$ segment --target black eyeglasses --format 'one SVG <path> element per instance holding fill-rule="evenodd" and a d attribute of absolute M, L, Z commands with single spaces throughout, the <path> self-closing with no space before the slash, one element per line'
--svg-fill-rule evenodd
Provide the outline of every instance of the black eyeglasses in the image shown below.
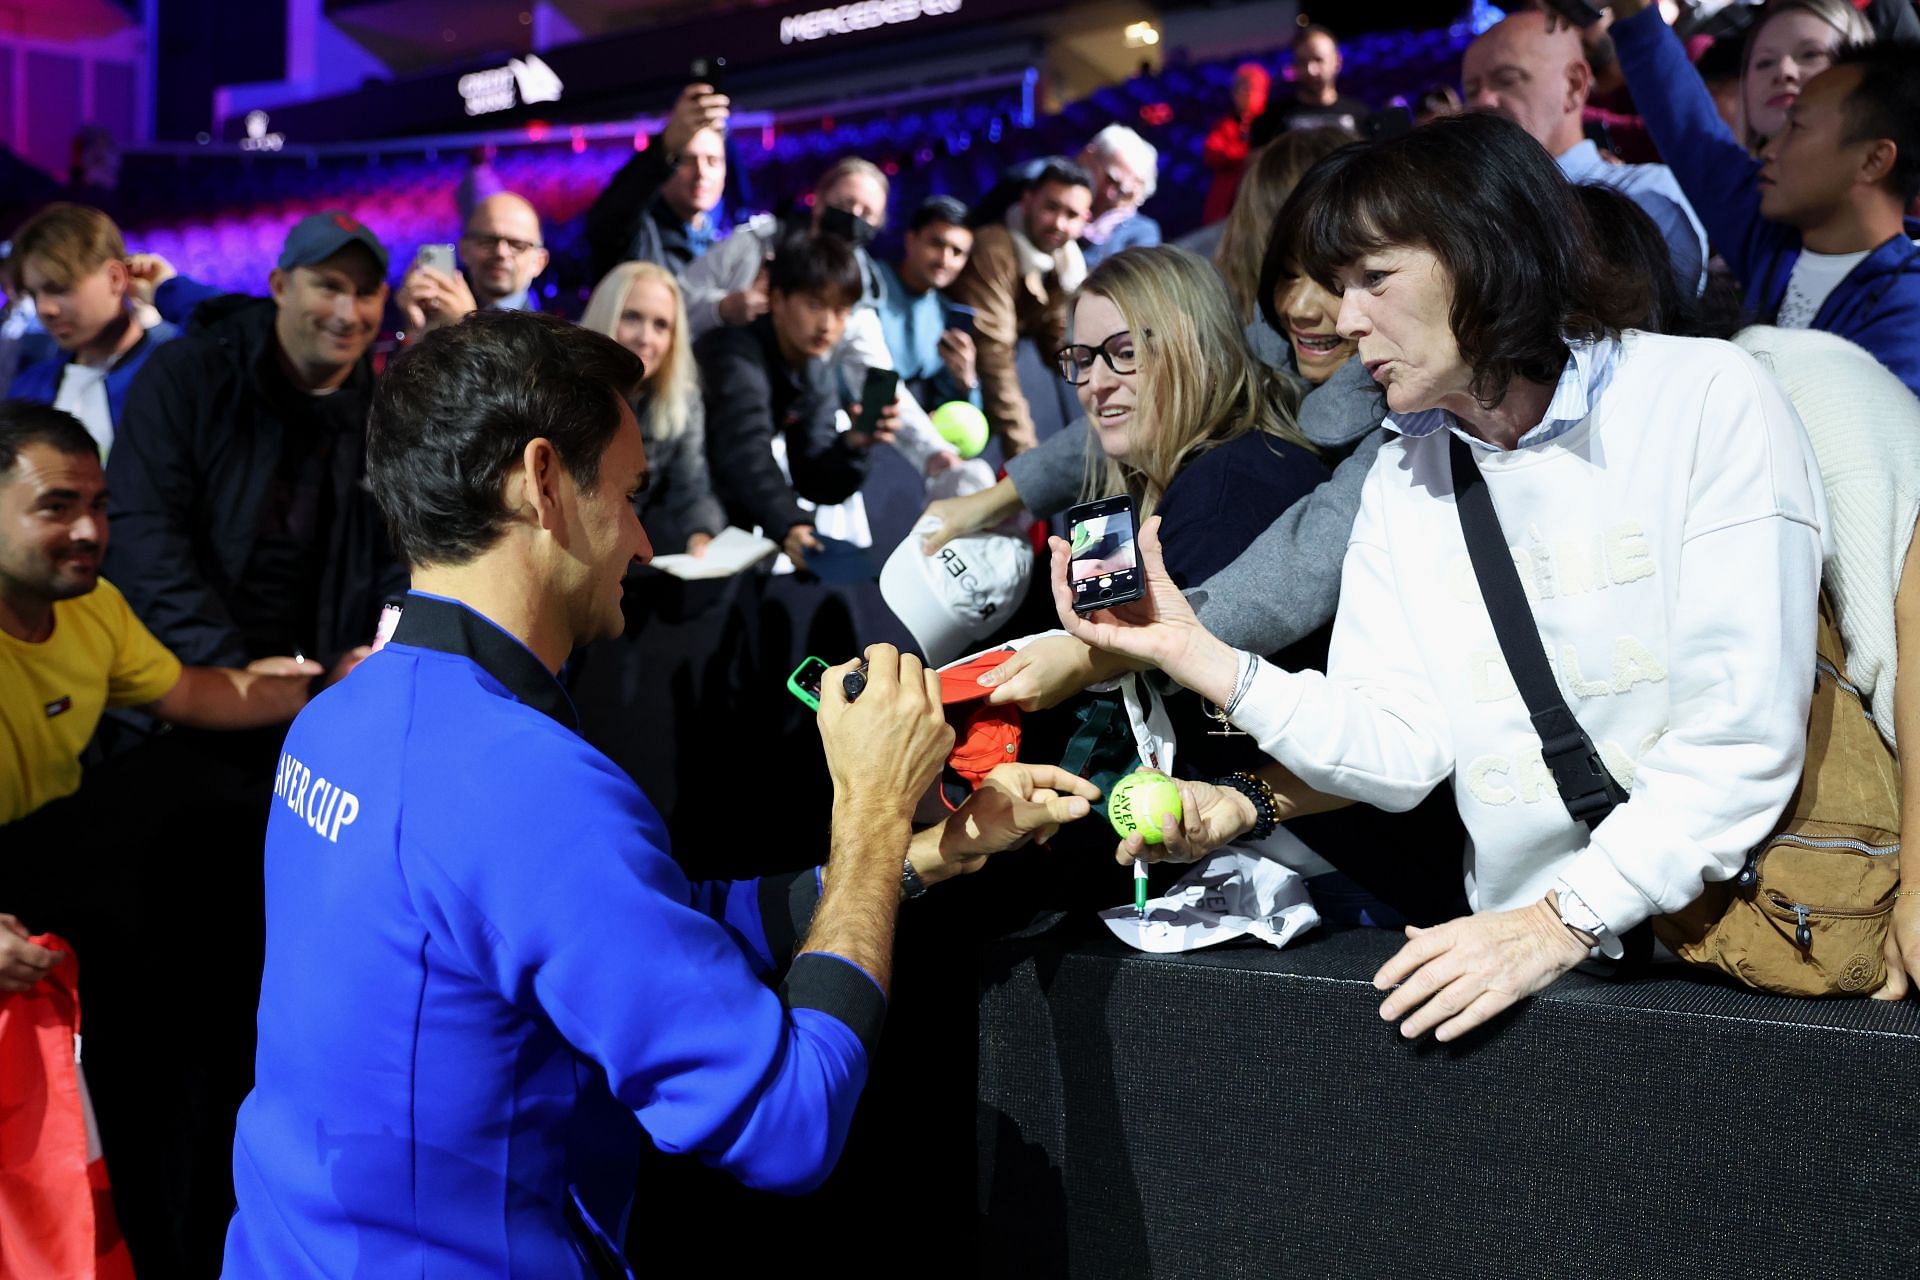
<path fill-rule="evenodd" d="M 462 236 L 463 241 L 479 249 L 491 248 L 497 245 L 503 247 L 510 256 L 520 256 L 544 247 L 539 243 L 504 236 L 469 233 Z"/>
<path fill-rule="evenodd" d="M 1098 347 L 1081 344 L 1067 345 L 1056 353 L 1056 366 L 1065 380 L 1077 387 L 1089 382 L 1096 357 L 1103 360 L 1116 375 L 1131 375 L 1138 370 L 1136 347 L 1131 331 L 1123 330 L 1108 337 Z M 1151 338 L 1151 330 L 1146 330 L 1143 336 Z"/>

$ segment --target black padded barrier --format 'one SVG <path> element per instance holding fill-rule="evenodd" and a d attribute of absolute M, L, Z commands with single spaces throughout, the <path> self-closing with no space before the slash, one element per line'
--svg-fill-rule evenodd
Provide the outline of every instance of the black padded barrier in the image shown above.
<path fill-rule="evenodd" d="M 1170 958 L 1134 953 L 1084 921 L 997 943 L 983 951 L 978 1087 L 981 1276 L 1224 1277 L 1920 1277 L 1920 1012 L 1910 1003 L 1786 1000 L 1680 974 L 1619 983 L 1575 973 L 1462 1043 L 1408 1043 L 1380 1019 L 1370 976 L 1401 941 L 1385 931 L 1309 934 L 1285 951 L 1240 943 Z"/>

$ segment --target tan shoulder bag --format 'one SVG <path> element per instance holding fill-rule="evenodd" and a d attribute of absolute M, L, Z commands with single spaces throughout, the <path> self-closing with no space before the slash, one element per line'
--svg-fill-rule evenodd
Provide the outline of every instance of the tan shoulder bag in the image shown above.
<path fill-rule="evenodd" d="M 1791 995 L 1867 994 L 1886 982 L 1884 947 L 1899 879 L 1900 788 L 1898 767 L 1845 670 L 1844 647 L 1823 592 L 1819 621 L 1815 682 L 1802 778 L 1777 831 L 1751 855 L 1735 879 L 1714 883 L 1687 909 L 1653 920 L 1656 936 L 1682 960 L 1723 971 L 1754 988 Z"/>

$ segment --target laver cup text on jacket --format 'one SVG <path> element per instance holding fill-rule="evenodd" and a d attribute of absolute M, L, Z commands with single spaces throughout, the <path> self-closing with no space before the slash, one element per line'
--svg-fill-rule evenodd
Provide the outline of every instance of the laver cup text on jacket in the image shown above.
<path fill-rule="evenodd" d="M 358 796 L 324 777 L 315 778 L 313 770 L 290 754 L 282 752 L 277 770 L 274 795 L 297 813 L 316 834 L 337 845 L 341 828 L 351 825 L 362 807 Z"/>

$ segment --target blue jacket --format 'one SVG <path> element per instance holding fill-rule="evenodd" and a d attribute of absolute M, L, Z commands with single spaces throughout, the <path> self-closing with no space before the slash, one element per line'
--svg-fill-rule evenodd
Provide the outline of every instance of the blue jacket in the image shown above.
<path fill-rule="evenodd" d="M 1770 323 L 1777 314 L 1802 247 L 1799 230 L 1761 217 L 1756 180 L 1761 166 L 1735 139 L 1718 116 L 1707 89 L 1686 58 L 1685 49 L 1654 7 L 1610 27 L 1623 71 L 1649 131 L 1718 249 L 1746 289 L 1746 302 L 1760 321 Z M 1920 249 L 1913 242 L 1920 225 L 1909 220 L 1903 232 L 1877 247 L 1834 288 L 1809 326 L 1848 338 L 1871 353 L 1920 395 Z"/>
<path fill-rule="evenodd" d="M 908 291 L 892 265 L 873 259 L 874 275 L 881 287 L 876 307 L 885 342 L 897 371 L 929 413 L 940 404 L 963 399 L 979 408 L 981 399 L 978 383 L 969 391 L 962 389 L 939 355 L 938 344 L 946 328 L 948 299 L 933 288 L 917 296 Z"/>
<path fill-rule="evenodd" d="M 171 323 L 163 322 L 145 331 L 138 342 L 109 370 L 105 381 L 111 418 L 117 430 L 122 420 L 128 390 L 135 376 L 158 347 L 178 336 L 180 331 Z M 70 352 L 57 351 L 55 355 L 19 370 L 7 388 L 6 396 L 39 404 L 52 405 L 56 399 L 65 369 L 73 358 Z"/>
<path fill-rule="evenodd" d="M 460 603 L 414 592 L 391 643 L 301 712 L 283 744 L 265 850 L 267 957 L 261 993 L 256 1084 L 239 1112 L 233 1162 L 238 1208 L 226 1241 L 225 1277 L 584 1277 L 588 1237 L 619 1238 L 647 1133 L 662 1151 L 695 1153 L 754 1187 L 799 1193 L 821 1182 L 839 1155 L 885 1010 L 882 992 L 864 971 L 831 954 L 803 953 L 779 976 L 819 897 L 817 872 L 745 882 L 688 883 L 668 853 L 664 823 L 629 777 L 576 734 L 574 708 L 554 676 L 518 641 Z"/>
<path fill-rule="evenodd" d="M 183 275 L 174 275 L 155 290 L 155 306 L 165 320 L 182 327 L 187 327 L 200 303 L 228 295 L 226 291 Z"/>
<path fill-rule="evenodd" d="M 1131 248 L 1156 246 L 1162 243 L 1162 232 L 1157 220 L 1137 212 L 1117 226 L 1107 240 L 1098 245 L 1083 240 L 1080 245 L 1085 263 L 1089 270 L 1098 265 L 1104 258 Z"/>

